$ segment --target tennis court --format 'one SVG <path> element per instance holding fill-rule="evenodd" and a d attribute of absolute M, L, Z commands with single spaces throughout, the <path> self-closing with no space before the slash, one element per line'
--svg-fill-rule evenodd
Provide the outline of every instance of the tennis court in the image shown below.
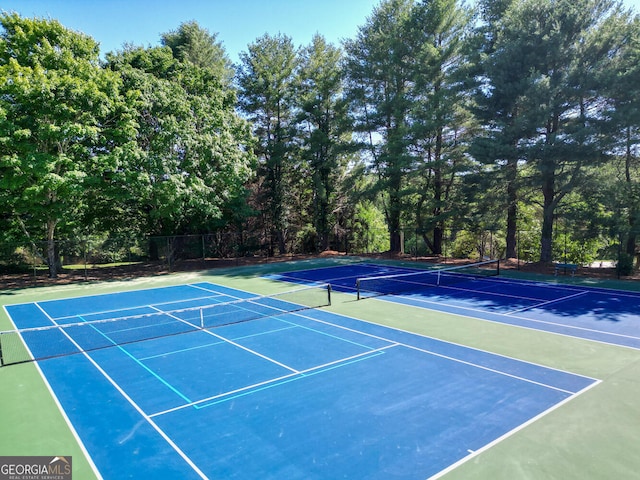
<path fill-rule="evenodd" d="M 206 282 L 175 286 L 11 305 L 5 307 L 29 349 L 90 458 L 97 475 L 106 478 L 385 478 L 423 479 L 438 476 L 599 383 L 594 379 L 334 314 L 321 306 L 328 304 L 326 286 L 306 288 L 282 295 L 259 297 L 244 291 Z M 4 334 L 3 362 L 24 360 L 24 354 Z"/>
<path fill-rule="evenodd" d="M 494 276 L 490 269 L 472 272 L 436 273 L 438 280 L 416 280 L 425 273 L 402 265 L 343 262 L 294 263 L 296 270 L 273 267 L 212 278 L 149 288 L 129 288 L 102 294 L 45 294 L 39 299 L 5 305 L 4 311 L 20 331 L 0 334 L 2 363 L 19 363 L 34 357 L 40 360 L 1 368 L 0 373 L 36 365 L 98 478 L 243 478 L 366 479 L 489 478 L 513 478 L 513 471 L 534 471 L 522 478 L 540 478 L 535 463 L 549 453 L 549 444 L 560 443 L 549 460 L 555 466 L 548 478 L 583 478 L 587 468 L 594 478 L 610 478 L 611 471 L 636 471 L 632 455 L 624 454 L 638 436 L 638 428 L 621 419 L 633 418 L 635 389 L 629 382 L 639 357 L 634 346 L 638 295 L 628 292 L 512 280 Z M 389 287 L 389 274 L 402 279 L 403 288 Z M 530 455 L 536 456 L 507 468 L 512 460 Z M 558 435 L 574 438 L 569 448 Z M 507 336 L 495 337 L 495 331 L 512 332 Z M 268 295 L 255 294 L 267 285 Z M 492 348 L 471 348 L 478 343 Z"/>
<path fill-rule="evenodd" d="M 356 294 L 360 297 L 379 297 L 387 301 L 501 323 L 634 348 L 640 348 L 640 294 L 626 291 L 519 280 L 498 277 L 498 262 L 481 262 L 482 270 L 475 265 L 429 270 L 365 263 L 339 267 L 313 269 L 283 273 L 270 276 L 286 281 L 301 283 L 317 281 L 330 282 L 336 289 Z"/>

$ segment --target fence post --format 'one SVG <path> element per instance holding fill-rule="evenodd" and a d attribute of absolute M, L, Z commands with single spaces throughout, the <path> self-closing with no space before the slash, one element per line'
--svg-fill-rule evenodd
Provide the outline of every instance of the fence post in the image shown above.
<path fill-rule="evenodd" d="M 495 257 L 494 253 L 493 238 L 493 231 L 490 231 L 490 242 L 489 253 L 490 259 L 494 259 Z"/>

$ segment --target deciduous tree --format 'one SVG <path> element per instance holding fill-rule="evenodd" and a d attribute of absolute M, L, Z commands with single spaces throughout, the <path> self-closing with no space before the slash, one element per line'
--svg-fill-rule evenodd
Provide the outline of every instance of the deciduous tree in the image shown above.
<path fill-rule="evenodd" d="M 212 225 L 221 219 L 223 210 L 245 194 L 244 184 L 252 174 L 253 166 L 252 139 L 248 123 L 235 113 L 235 93 L 218 78 L 210 69 L 176 59 L 168 47 L 141 48 L 130 47 L 115 55 L 109 55 L 107 66 L 121 75 L 127 90 L 135 102 L 137 129 L 137 155 L 133 155 L 113 179 L 113 187 L 128 192 L 118 197 L 129 198 L 136 209 L 135 218 L 140 218 L 145 232 L 155 234 L 199 233 L 209 231 Z"/>
<path fill-rule="evenodd" d="M 3 14 L 0 19 L 3 30 L 0 36 L 0 83 L 2 90 L 0 98 L 0 189 L 10 192 L 11 200 L 6 210 L 32 239 L 46 238 L 50 277 L 57 276 L 56 241 L 59 230 L 70 235 L 87 207 L 86 184 L 98 181 L 107 172 L 116 170 L 123 149 L 133 135 L 134 130 L 120 92 L 121 82 L 118 74 L 100 68 L 98 43 L 89 37 L 67 29 L 55 20 L 27 19 L 14 14 Z"/>

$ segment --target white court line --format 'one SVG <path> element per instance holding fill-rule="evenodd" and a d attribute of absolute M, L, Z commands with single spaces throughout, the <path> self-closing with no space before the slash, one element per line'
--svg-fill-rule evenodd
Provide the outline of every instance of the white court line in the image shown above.
<path fill-rule="evenodd" d="M 564 328 L 611 336 L 636 340 L 640 340 L 638 336 L 622 334 L 595 329 L 530 318 L 498 312 L 493 312 L 475 308 L 456 305 L 438 301 L 428 300 L 421 298 L 411 297 L 404 295 L 399 295 L 395 296 L 409 299 L 413 302 L 443 306 L 473 312 L 484 315 L 492 315 L 505 317 L 511 319 L 517 319 L 529 322 L 551 325 Z M 400 303 L 403 305 L 418 308 L 425 308 L 429 310 L 456 316 L 491 322 L 530 330 L 564 336 L 570 338 L 592 341 L 599 343 L 638 350 L 640 348 L 627 345 L 579 336 L 570 335 L 566 333 L 561 333 L 543 329 L 538 329 L 531 327 L 512 323 L 508 323 L 481 317 L 483 316 L 465 315 L 454 312 L 415 305 Z M 376 300 L 399 304 L 397 301 L 387 299 L 383 297 L 377 297 Z"/>
<path fill-rule="evenodd" d="M 282 274 L 274 273 L 276 274 L 271 274 L 271 278 L 275 278 L 277 280 L 281 280 L 289 283 L 310 282 L 318 283 L 318 281 L 303 279 L 287 275 L 302 272 L 308 272 L 334 268 L 337 266 L 328 266 L 326 267 L 322 267 L 304 270 L 286 272 Z M 397 270 L 398 274 L 402 274 L 406 269 L 399 267 L 387 267 L 379 265 L 367 263 L 361 264 L 354 264 L 354 265 L 361 266 L 365 266 L 372 269 L 377 269 L 378 271 L 382 268 Z M 359 278 L 368 278 L 368 275 L 363 277 L 361 276 L 356 277 L 352 274 L 339 277 L 332 277 L 324 283 L 329 283 L 344 279 Z M 351 288 L 356 289 L 356 284 L 354 280 L 353 287 L 342 285 L 339 287 L 344 288 Z M 430 270 L 424 270 L 416 269 L 415 273 L 427 272 Z M 339 265 L 338 267 L 348 267 L 353 265 Z M 386 275 L 394 275 L 394 273 L 390 274 L 383 274 Z M 377 275 L 373 275 L 374 278 Z"/>
<path fill-rule="evenodd" d="M 140 360 L 143 361 L 160 357 L 165 357 L 171 355 L 183 353 L 188 351 L 195 350 L 203 348 L 207 348 L 225 343 L 221 341 L 215 341 L 212 343 L 208 343 L 200 345 L 194 345 L 194 346 L 176 350 L 173 350 L 166 352 L 145 357 L 141 357 Z M 256 333 L 235 338 L 235 340 L 241 340 L 252 337 L 266 334 L 275 333 L 296 328 L 298 327 L 294 325 L 272 330 L 269 330 L 262 333 Z"/>
<path fill-rule="evenodd" d="M 285 276 L 291 273 L 310 272 L 328 270 L 336 268 L 364 266 L 370 269 L 381 270 L 379 269 L 397 270 L 399 274 L 409 269 L 416 272 L 425 272 L 430 270 L 405 267 L 401 267 L 390 265 L 377 264 L 364 261 L 366 262 L 343 263 L 345 264 L 332 265 L 320 267 L 316 267 L 307 269 L 295 270 L 289 271 L 282 274 L 277 273 L 267 274 L 276 277 L 280 275 Z M 331 278 L 329 281 L 320 283 L 329 283 L 334 280 L 341 278 L 354 278 L 352 274 L 350 276 Z"/>
<path fill-rule="evenodd" d="M 79 344 L 61 327 L 62 332 L 69 340 L 93 365 L 134 408 L 161 436 L 178 455 L 180 455 L 191 468 L 203 479 L 208 478 L 195 464 L 171 439 L 143 410 L 107 373 L 88 353 L 83 351 Z M 35 304 L 54 324 L 59 326 L 55 320 L 44 311 L 36 301 Z"/>
<path fill-rule="evenodd" d="M 180 322 L 184 323 L 193 328 L 198 329 L 199 329 L 199 327 L 173 314 L 174 311 L 164 311 L 159 309 L 153 305 L 148 305 L 148 307 L 155 310 L 160 314 L 165 315 L 171 318 L 173 318 L 179 321 Z M 200 307 L 195 307 L 196 309 Z M 170 323 L 174 323 L 176 322 L 172 322 Z"/>
<path fill-rule="evenodd" d="M 202 286 L 193 284 L 189 284 L 190 287 L 202 290 L 206 292 L 215 293 L 219 295 L 217 296 L 224 296 L 236 299 L 237 300 L 247 299 L 247 298 L 239 297 L 235 295 L 232 295 L 228 293 L 222 293 L 210 288 L 206 288 Z M 212 285 L 215 289 L 215 287 L 220 286 L 215 284 L 209 284 Z M 201 282 L 204 283 L 210 283 L 208 282 Z M 233 288 L 229 287 L 227 287 L 231 289 Z M 248 298 L 253 298 L 254 297 L 250 297 Z"/>
<path fill-rule="evenodd" d="M 248 352 L 256 356 L 264 359 L 294 373 L 300 373 L 300 371 L 261 353 L 244 346 L 212 331 L 209 327 L 201 330 L 202 331 L 223 341 Z M 267 317 L 271 317 L 283 314 L 294 314 L 294 312 L 271 306 L 253 302 L 249 299 L 249 303 L 262 307 L 266 307 L 281 313 L 270 313 Z M 162 312 L 167 316 L 172 317 L 185 323 L 193 327 L 193 325 L 187 321 L 173 315 L 169 312 Z M 233 321 L 227 325 L 233 325 Z M 266 318 L 261 316 L 256 318 Z"/>
<path fill-rule="evenodd" d="M 488 296 L 503 297 L 514 299 L 532 301 L 541 302 L 545 301 L 544 299 L 519 295 L 515 295 L 506 293 L 497 292 L 490 290 L 482 290 L 459 287 L 452 285 L 451 286 L 443 285 L 438 286 L 436 285 L 432 285 L 433 287 L 437 287 L 441 289 L 455 290 L 470 294 L 480 294 Z M 487 284 L 487 279 L 481 281 L 483 286 Z M 497 283 L 493 284 L 497 286 Z M 375 296 L 372 298 L 376 298 Z"/>
<path fill-rule="evenodd" d="M 426 480 L 434 480 L 438 479 L 489 449 L 527 427 L 542 418 L 554 411 L 560 408 L 580 395 L 600 384 L 602 380 L 597 380 L 597 381 L 556 404 L 508 432 L 490 442 L 479 449 L 474 451 L 468 450 L 469 454 L 456 462 L 430 477 Z"/>
<path fill-rule="evenodd" d="M 96 315 L 111 314 L 121 312 L 125 312 L 129 310 L 141 309 L 149 307 L 178 304 L 201 300 L 214 299 L 220 297 L 227 297 L 230 295 L 220 294 L 192 298 L 180 301 L 171 301 L 156 303 L 152 305 L 147 304 L 116 309 L 99 311 L 87 312 L 59 317 L 55 317 L 55 320 L 65 320 L 71 318 L 75 318 L 80 315 L 85 316 Z M 205 307 L 217 305 L 220 302 L 212 303 L 211 304 L 194 306 L 193 308 Z M 111 293 L 103 295 L 116 295 L 119 293 Z M 172 309 L 173 310 L 179 310 L 182 308 Z M 68 299 L 58 299 L 63 301 Z M 157 308 L 156 308 L 156 310 L 163 311 Z"/>
<path fill-rule="evenodd" d="M 191 347 L 175 350 L 170 351 L 144 357 L 140 357 L 138 360 L 142 362 L 153 359 L 162 357 L 166 357 L 170 355 L 178 354 L 203 348 L 207 348 L 218 345 L 224 343 L 220 341 L 215 341 L 212 343 L 208 343 L 199 345 L 195 345 Z"/>
<path fill-rule="evenodd" d="M 422 352 L 430 355 L 435 356 L 466 365 L 515 379 L 554 390 L 573 395 L 575 392 L 567 390 L 551 385 L 536 381 L 523 377 L 492 368 L 477 364 L 457 358 L 418 347 L 409 345 L 401 344 L 407 348 Z"/>
<path fill-rule="evenodd" d="M 290 277 L 286 275 L 280 274 L 274 274 L 273 278 L 279 281 L 296 284 L 300 284 L 302 282 L 313 284 L 318 283 L 317 281 L 298 278 L 294 277 Z M 335 282 L 336 281 L 346 279 L 353 278 L 353 275 L 348 275 L 341 277 L 332 277 L 327 283 Z M 341 285 L 340 288 L 349 288 L 356 289 L 355 283 L 352 288 L 346 285 Z M 296 273 L 294 272 L 288 272 L 291 273 Z"/>
<path fill-rule="evenodd" d="M 397 343 L 392 343 L 376 349 L 368 350 L 352 356 L 340 359 L 310 368 L 267 380 L 226 392 L 202 399 L 186 404 L 149 415 L 153 417 L 159 416 L 186 408 L 196 406 L 200 404 L 210 402 L 222 398 L 235 395 L 244 392 L 263 386 L 280 382 L 284 380 L 296 377 L 302 377 L 307 374 L 359 358 L 383 351 L 401 345 Z"/>
<path fill-rule="evenodd" d="M 79 299 L 99 296 L 122 293 L 130 291 L 142 292 L 150 290 L 153 290 L 186 285 L 184 284 L 176 284 L 178 285 L 161 286 L 149 287 L 136 290 L 121 290 L 113 292 L 100 294 L 90 293 L 86 295 L 71 296 L 67 296 L 60 298 L 53 298 L 43 301 L 48 302 L 59 300 Z M 81 286 L 77 286 L 77 284 L 68 284 L 66 285 L 57 285 L 42 287 L 41 293 L 60 293 L 67 294 L 67 293 L 79 290 L 86 290 L 89 285 Z M 28 305 L 36 302 L 23 302 L 25 303 L 20 303 L 8 305 L 8 306 L 23 305 Z M 141 277 L 143 279 L 147 281 L 148 277 Z M 124 281 L 118 281 L 122 283 L 127 283 Z"/>
<path fill-rule="evenodd" d="M 220 339 L 236 347 L 246 351 L 254 355 L 264 359 L 296 374 L 301 372 L 287 365 L 269 357 L 242 345 L 238 344 L 238 343 L 217 334 L 209 330 L 203 330 L 208 334 Z"/>
<path fill-rule="evenodd" d="M 524 280 L 511 279 L 506 277 L 502 277 L 502 281 L 516 285 L 520 285 L 527 286 L 531 285 L 543 288 L 549 288 L 555 290 L 584 291 L 590 294 L 596 294 L 608 296 L 616 295 L 614 296 L 633 298 L 639 301 L 640 297 L 640 292 L 638 292 L 627 290 L 619 290 L 611 287 L 595 286 L 575 284 L 567 284 L 546 282 L 542 281 Z"/>
<path fill-rule="evenodd" d="M 101 296 L 117 295 L 121 293 L 134 293 L 180 287 L 189 287 L 214 294 L 182 300 L 177 300 L 158 303 L 151 305 L 141 305 L 117 309 L 92 312 L 85 312 L 78 314 L 56 317 L 47 316 L 56 320 L 63 320 L 71 318 L 75 318 L 79 315 L 87 316 L 90 315 L 98 315 L 122 312 L 129 310 L 144 308 L 151 306 L 158 306 L 183 303 L 200 300 L 211 299 L 222 297 L 227 297 L 240 300 L 243 298 L 193 284 L 178 284 L 161 287 L 152 287 L 136 290 L 131 290 L 99 294 L 91 294 L 82 296 L 47 300 L 47 302 L 73 300 Z M 220 302 L 215 303 L 193 307 L 193 308 L 214 306 Z M 27 305 L 36 302 L 27 302 L 19 304 L 14 305 Z M 215 287 L 215 284 L 210 284 Z"/>
<path fill-rule="evenodd" d="M 561 388 L 539 382 L 485 366 L 418 347 L 398 342 L 382 337 L 346 327 L 340 325 L 306 316 L 300 315 L 302 317 L 321 323 L 333 326 L 381 340 L 425 353 L 484 370 L 523 381 L 566 393 L 573 394 L 574 392 L 562 389 Z M 591 377 L 577 374 L 519 359 L 514 358 L 483 350 L 451 342 L 389 326 L 358 319 L 355 320 L 406 333 L 467 349 L 484 353 L 522 363 L 560 372 L 569 374 L 574 376 L 594 380 L 598 380 Z M 331 313 L 339 317 L 339 314 Z M 345 318 L 352 318 L 347 316 Z"/>
<path fill-rule="evenodd" d="M 595 381 L 599 381 L 599 379 L 540 364 L 485 350 L 437 338 L 416 332 L 405 330 L 400 328 L 350 316 L 331 312 L 331 316 L 342 317 L 355 321 L 409 334 L 446 344 L 452 345 L 470 350 L 475 351 L 510 360 L 543 368 L 548 370 L 560 372 Z M 391 343 L 397 343 L 386 338 L 327 321 L 300 314 L 298 316 L 313 321 L 342 329 Z M 454 315 L 466 318 L 474 318 L 454 313 Z M 399 344 L 397 345 L 412 347 L 409 345 Z"/>
<path fill-rule="evenodd" d="M 76 439 L 81 450 L 94 473 L 98 479 L 103 479 L 103 478 L 82 440 L 81 439 L 54 391 L 53 390 L 38 362 L 34 362 L 39 373 L 64 419 L 73 435 Z"/>
<path fill-rule="evenodd" d="M 346 330 L 350 330 L 361 334 L 383 339 L 382 337 L 376 337 L 375 335 L 371 335 L 357 330 L 351 329 L 334 324 L 329 322 L 325 322 L 317 319 L 314 319 L 310 317 L 304 317 L 311 319 L 311 320 L 341 328 L 345 328 Z M 418 350 L 426 352 L 424 353 L 429 353 L 445 357 L 455 361 L 461 361 L 462 363 L 466 363 L 472 366 L 478 367 L 481 368 L 487 368 L 480 365 L 477 365 L 469 362 L 465 362 L 458 359 L 447 357 L 443 355 L 437 354 L 435 352 L 431 352 L 422 349 L 416 348 Z M 96 365 L 96 366 L 107 379 L 111 380 L 108 376 L 100 367 Z M 146 417 L 151 418 L 152 416 L 156 416 L 166 412 L 160 412 L 152 415 L 146 416 L 142 411 L 141 413 Z M 115 383 L 112 382 L 117 389 L 124 395 L 127 400 L 131 401 L 118 387 Z M 290 377 L 296 375 L 296 373 L 292 373 L 283 377 L 284 378 Z M 488 446 L 473 453 L 475 455 L 487 448 L 488 448 Z M 539 417 L 535 417 L 535 418 L 526 423 L 521 427 L 523 428 L 525 424 L 526 425 L 538 418 Z M 493 371 L 497 373 L 512 376 L 503 372 L 492 370 Z M 412 332 L 407 332 L 413 335 L 421 336 L 425 336 Z M 361 355 L 366 355 L 371 353 L 374 351 L 368 351 L 364 353 Z M 393 327 L 383 326 L 385 325 L 380 325 L 384 328 L 389 328 L 393 329 Z M 381 350 L 382 350 L 390 347 L 391 346 L 386 346 L 380 349 Z M 91 362 L 95 364 L 91 358 L 87 356 Z M 392 346 L 399 346 L 403 344 L 401 344 L 396 344 Z M 403 345 L 411 348 L 415 348 L 408 345 Z M 492 353 L 492 355 L 501 356 L 494 353 Z M 563 404 L 566 400 L 559 404 L 559 405 Z M 444 342 L 447 343 L 453 344 L 452 342 Z M 557 387 L 548 386 L 551 388 L 555 388 Z M 496 441 L 488 445 L 491 445 L 497 441 Z M 374 323 L 375 325 L 379 325 L 379 324 Z M 388 339 L 384 339 L 384 340 L 389 341 Z M 530 362 L 523 362 L 526 363 L 532 363 Z M 224 395 L 228 395 L 230 393 L 228 393 Z M 203 402 L 205 400 L 203 400 L 199 402 Z M 364 321 L 359 319 L 358 319 L 360 321 Z M 466 347 L 464 348 L 468 348 L 470 347 Z M 474 349 L 472 350 L 476 350 L 478 349 Z M 320 367 L 316 367 L 314 368 L 318 368 Z M 518 378 L 520 377 L 516 377 L 514 378 Z M 534 382 L 532 383 L 536 383 L 538 382 Z M 572 392 L 568 392 L 566 393 L 570 393 Z M 179 408 L 183 408 L 185 407 L 181 407 Z M 221 339 L 225 340 L 224 338 Z M 338 314 L 333 314 L 336 315 Z M 374 322 L 369 322 L 372 323 Z M 398 330 L 400 329 L 395 329 Z M 487 352 L 490 353 L 492 352 Z M 575 375 L 578 376 L 580 375 Z M 527 379 L 522 379 L 525 380 Z M 542 385 L 544 384 L 539 384 Z M 246 387 L 249 388 L 251 387 Z"/>
<path fill-rule="evenodd" d="M 511 436 L 581 395 L 603 382 L 602 380 L 587 376 L 527 361 L 448 341 L 442 340 L 422 334 L 358 318 L 332 312 L 333 315 L 380 327 L 414 335 L 444 343 L 453 345 L 507 359 L 544 368 L 550 370 L 568 374 L 593 381 L 590 385 L 576 392 L 567 391 L 553 386 L 548 387 L 552 389 L 570 394 L 568 397 L 532 418 L 480 448 L 474 451 L 469 451 L 469 455 L 465 457 L 427 479 L 434 480 L 439 478 Z M 369 336 L 373 338 L 389 341 L 388 339 L 330 322 L 306 316 L 299 315 L 310 320 Z M 518 379 L 512 375 L 458 359 L 452 358 L 452 360 L 464 363 Z M 547 387 L 543 384 L 532 380 L 524 379 L 525 381 Z M 402 343 L 398 343 L 393 346 L 404 346 L 410 348 L 416 348 Z M 415 349 L 442 356 L 438 354 L 417 348 Z M 459 316 L 463 315 L 453 314 Z"/>
<path fill-rule="evenodd" d="M 513 310 L 505 313 L 505 315 L 512 315 L 513 313 L 517 313 L 541 307 L 547 305 L 551 304 L 558 303 L 581 296 L 585 295 L 589 292 L 583 291 L 574 294 L 556 299 L 554 299 L 540 303 L 534 305 Z"/>
<path fill-rule="evenodd" d="M 204 332 L 236 347 L 246 351 L 254 355 L 262 358 L 283 368 L 291 371 L 295 373 L 300 373 L 299 371 L 287 365 L 242 345 L 227 338 L 215 333 L 209 328 L 197 329 Z M 175 316 L 168 312 L 162 312 L 167 315 L 183 322 L 194 328 L 194 325 Z M 291 313 L 284 310 L 269 306 L 268 308 L 272 308 L 281 313 Z M 263 305 L 255 303 L 253 304 L 263 306 Z M 229 323 L 228 325 L 233 325 L 233 323 Z M 265 317 L 257 317 L 261 319 Z M 272 316 L 278 315 L 277 313 Z"/>
<path fill-rule="evenodd" d="M 97 478 L 101 479 L 103 478 L 79 435 L 76 430 L 47 379 L 38 362 L 33 362 L 43 381 L 61 414 L 84 455 Z M 31 358 L 35 358 L 21 334 L 19 334 L 21 340 L 26 350 Z M 7 310 L 5 305 L 3 305 L 4 311 L 16 330 L 16 332 L 18 328 L 13 319 Z M 37 306 L 41 310 L 43 309 L 35 302 L 30 302 Z"/>
<path fill-rule="evenodd" d="M 199 329 L 197 326 L 196 328 L 200 331 L 215 337 L 223 341 L 248 352 L 264 359 L 270 362 L 282 367 L 295 373 L 299 373 L 299 371 L 288 366 L 271 358 L 253 350 L 243 346 L 233 341 L 215 333 L 209 329 Z M 167 315 L 183 322 L 193 327 L 194 325 L 175 316 L 167 312 L 162 312 Z M 282 312 L 284 310 L 276 309 Z M 233 326 L 233 323 L 228 324 Z"/>

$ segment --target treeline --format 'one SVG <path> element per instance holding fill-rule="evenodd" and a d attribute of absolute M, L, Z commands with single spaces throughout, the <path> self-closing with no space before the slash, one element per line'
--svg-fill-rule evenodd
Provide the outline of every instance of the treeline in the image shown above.
<path fill-rule="evenodd" d="M 516 257 L 523 242 L 543 262 L 553 261 L 558 230 L 582 261 L 599 255 L 605 247 L 617 248 L 620 260 L 631 267 L 640 225 L 638 146 L 640 142 L 640 19 L 610 0 L 480 0 L 474 10 L 452 0 L 382 0 L 353 38 L 336 47 L 317 34 L 309 45 L 298 48 L 286 34 L 260 36 L 241 53 L 239 65 L 233 65 L 218 38 L 192 21 L 161 35 L 161 46 L 145 48 L 129 45 L 100 59 L 99 45 L 88 36 L 67 29 L 55 20 L 29 19 L 6 13 L 0 16 L 0 239 L 5 245 L 29 245 L 46 238 L 50 275 L 56 275 L 56 239 L 116 235 L 143 236 L 233 232 L 240 249 L 265 248 L 271 253 L 310 252 L 339 248 L 401 251 L 404 231 L 420 238 L 431 254 L 442 255 L 446 232 L 492 232 L 500 240 L 503 256 Z"/>

